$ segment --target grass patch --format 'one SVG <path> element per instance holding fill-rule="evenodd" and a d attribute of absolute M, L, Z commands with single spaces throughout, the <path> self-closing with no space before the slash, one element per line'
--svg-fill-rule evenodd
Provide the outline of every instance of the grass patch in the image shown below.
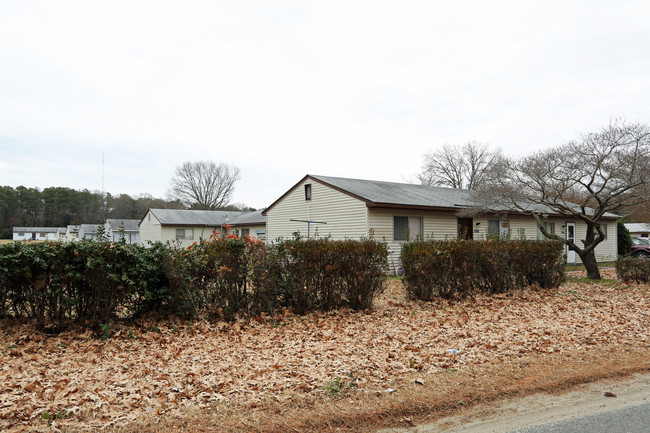
<path fill-rule="evenodd" d="M 570 277 L 566 280 L 570 283 L 576 283 L 598 285 L 615 288 L 628 287 L 620 281 L 612 279 L 606 279 L 604 278 L 599 280 L 595 280 L 584 277 L 576 277 L 572 278 Z"/>
<path fill-rule="evenodd" d="M 584 271 L 585 269 L 584 265 L 582 264 L 566 264 L 566 268 L 565 268 L 567 272 L 578 271 Z M 598 263 L 599 269 L 607 268 L 610 267 L 615 267 L 616 263 L 617 262 L 611 261 L 609 262 L 600 262 Z"/>

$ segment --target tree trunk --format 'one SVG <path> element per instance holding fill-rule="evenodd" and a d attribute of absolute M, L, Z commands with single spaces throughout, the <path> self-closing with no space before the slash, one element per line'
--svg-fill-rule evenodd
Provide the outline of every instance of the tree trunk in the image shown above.
<path fill-rule="evenodd" d="M 595 253 L 593 249 L 588 252 L 582 254 L 578 253 L 585 267 L 587 274 L 587 278 L 599 280 L 601 277 L 599 270 L 598 264 L 595 257 Z"/>

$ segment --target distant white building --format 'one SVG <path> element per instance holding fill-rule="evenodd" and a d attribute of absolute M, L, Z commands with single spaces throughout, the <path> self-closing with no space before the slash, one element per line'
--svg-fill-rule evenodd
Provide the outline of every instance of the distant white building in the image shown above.
<path fill-rule="evenodd" d="M 65 228 L 51 227 L 13 227 L 13 241 L 36 240 L 40 240 L 44 241 L 49 240 L 63 240 L 65 233 Z"/>
<path fill-rule="evenodd" d="M 108 219 L 106 222 L 106 233 L 110 233 L 110 239 L 114 242 L 120 242 L 124 237 L 124 241 L 128 244 L 134 244 L 139 243 L 139 226 L 140 220 L 134 219 Z"/>
<path fill-rule="evenodd" d="M 83 239 L 97 239 L 97 224 L 78 224 L 76 225 L 68 225 L 67 227 L 65 236 L 63 240 L 66 241 L 75 241 Z"/>

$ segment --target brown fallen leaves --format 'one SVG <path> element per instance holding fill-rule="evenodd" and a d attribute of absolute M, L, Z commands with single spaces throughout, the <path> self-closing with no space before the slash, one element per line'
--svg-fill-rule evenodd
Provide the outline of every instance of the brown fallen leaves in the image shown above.
<path fill-rule="evenodd" d="M 533 356 L 583 351 L 599 345 L 650 348 L 650 287 L 616 283 L 569 282 L 556 291 L 523 290 L 512 294 L 492 296 L 478 295 L 462 301 L 426 303 L 406 300 L 400 281 L 391 280 L 370 314 L 345 311 L 299 316 L 288 314 L 235 323 L 186 322 L 144 323 L 132 327 L 113 325 L 111 339 L 96 339 L 91 333 L 69 330 L 57 335 L 43 335 L 30 324 L 3 323 L 0 332 L 0 431 L 57 430 L 65 426 L 80 430 L 126 426 L 137 420 L 174 416 L 191 411 L 210 413 L 227 404 L 251 408 L 275 401 L 300 405 L 306 401 L 332 398 L 325 395 L 328 385 L 336 378 L 355 378 L 354 390 L 374 396 L 415 384 L 435 384 L 437 376 L 473 366 L 508 364 Z M 603 272 L 605 278 L 614 278 L 610 271 Z M 45 411 L 52 417 L 43 420 Z"/>

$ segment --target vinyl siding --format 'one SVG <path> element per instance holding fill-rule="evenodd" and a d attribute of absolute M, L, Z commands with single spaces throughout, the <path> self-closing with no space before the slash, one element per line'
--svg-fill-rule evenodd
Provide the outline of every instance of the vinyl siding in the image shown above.
<path fill-rule="evenodd" d="M 311 224 L 310 232 L 311 236 L 317 235 L 322 237 L 330 236 L 334 239 L 358 239 L 368 235 L 368 210 L 364 202 L 320 183 L 312 179 L 307 179 L 299 184 L 280 201 L 267 211 L 267 242 L 272 242 L 280 238 L 290 239 L 296 231 L 303 236 L 307 236 L 307 223 L 303 222 L 289 221 L 293 219 L 325 222 L 328 224 Z M 305 200 L 304 184 L 312 184 L 312 200 Z"/>
<path fill-rule="evenodd" d="M 370 209 L 368 218 L 370 230 L 373 232 L 374 239 L 380 241 L 387 243 L 389 250 L 389 267 L 391 272 L 401 263 L 399 258 L 401 252 L 401 248 L 405 241 L 394 241 L 394 216 L 422 217 L 423 232 L 422 234 L 424 239 L 444 240 L 457 238 L 457 216 L 452 212 L 416 211 L 408 211 L 397 209 Z"/>
<path fill-rule="evenodd" d="M 239 226 L 231 228 L 229 231 L 230 234 L 234 234 L 238 236 L 240 236 L 242 229 L 249 229 L 249 237 L 258 239 L 258 237 L 255 231 L 266 230 L 266 226 L 264 225 L 246 225 L 244 226 Z"/>
<path fill-rule="evenodd" d="M 162 227 L 158 219 L 149 211 L 145 216 L 141 222 L 139 227 L 140 239 L 141 243 L 146 244 L 150 242 L 162 241 L 161 235 L 161 231 Z"/>
<path fill-rule="evenodd" d="M 221 232 L 219 227 L 195 226 L 176 226 L 170 225 L 168 226 L 162 226 L 161 235 L 161 241 L 166 242 L 168 241 L 173 242 L 179 241 L 178 242 L 181 247 L 187 247 L 201 240 L 209 240 L 215 229 L 220 236 Z M 192 239 L 176 239 L 176 229 L 180 228 L 185 229 L 190 229 L 194 230 Z"/>
<path fill-rule="evenodd" d="M 616 221 L 606 221 L 607 229 L 607 238 L 596 247 L 595 252 L 596 259 L 598 262 L 609 261 L 616 261 L 618 256 L 617 233 Z M 582 246 L 580 240 L 586 238 L 586 224 L 577 221 L 576 226 L 576 236 L 578 240 L 578 245 Z M 580 257 L 576 255 L 576 262 L 581 263 Z M 601 224 L 605 224 L 605 222 L 601 222 Z"/>
<path fill-rule="evenodd" d="M 534 240 L 538 239 L 537 224 L 533 217 L 519 216 L 513 216 L 508 218 L 510 225 L 510 239 L 525 239 Z M 597 262 L 609 261 L 613 261 L 617 259 L 617 234 L 615 221 L 607 221 L 602 223 L 607 225 L 607 239 L 598 245 L 595 251 Z M 568 222 L 574 222 L 576 225 L 576 233 L 577 245 L 582 246 L 581 240 L 586 237 L 586 225 L 583 221 L 566 219 L 559 217 L 549 217 L 547 221 L 555 223 L 555 234 L 564 237 L 565 233 L 564 225 Z M 488 220 L 500 218 L 497 216 L 480 216 L 474 219 L 475 228 L 474 233 L 474 239 L 479 240 L 486 239 L 488 228 Z M 580 257 L 576 255 L 576 259 L 577 263 L 581 263 Z M 476 222 L 481 223 L 476 227 Z"/>
<path fill-rule="evenodd" d="M 536 222 L 533 217 L 519 216 L 512 216 L 507 219 L 509 223 L 510 229 L 510 239 L 521 239 L 536 240 L 538 239 Z M 473 238 L 476 240 L 485 240 L 488 236 L 489 220 L 500 220 L 500 216 L 487 216 L 481 215 L 473 219 L 474 225 L 474 231 Z M 561 223 L 556 222 L 556 233 L 561 226 Z M 477 227 L 476 223 L 480 223 Z"/>
<path fill-rule="evenodd" d="M 140 239 L 143 244 L 150 242 L 176 242 L 176 228 L 190 229 L 194 229 L 194 234 L 193 239 L 187 239 L 179 240 L 180 247 L 187 247 L 201 239 L 208 240 L 212 234 L 213 229 L 219 231 L 220 227 L 192 226 L 179 226 L 167 225 L 163 226 L 155 216 L 149 212 L 140 224 Z"/>

